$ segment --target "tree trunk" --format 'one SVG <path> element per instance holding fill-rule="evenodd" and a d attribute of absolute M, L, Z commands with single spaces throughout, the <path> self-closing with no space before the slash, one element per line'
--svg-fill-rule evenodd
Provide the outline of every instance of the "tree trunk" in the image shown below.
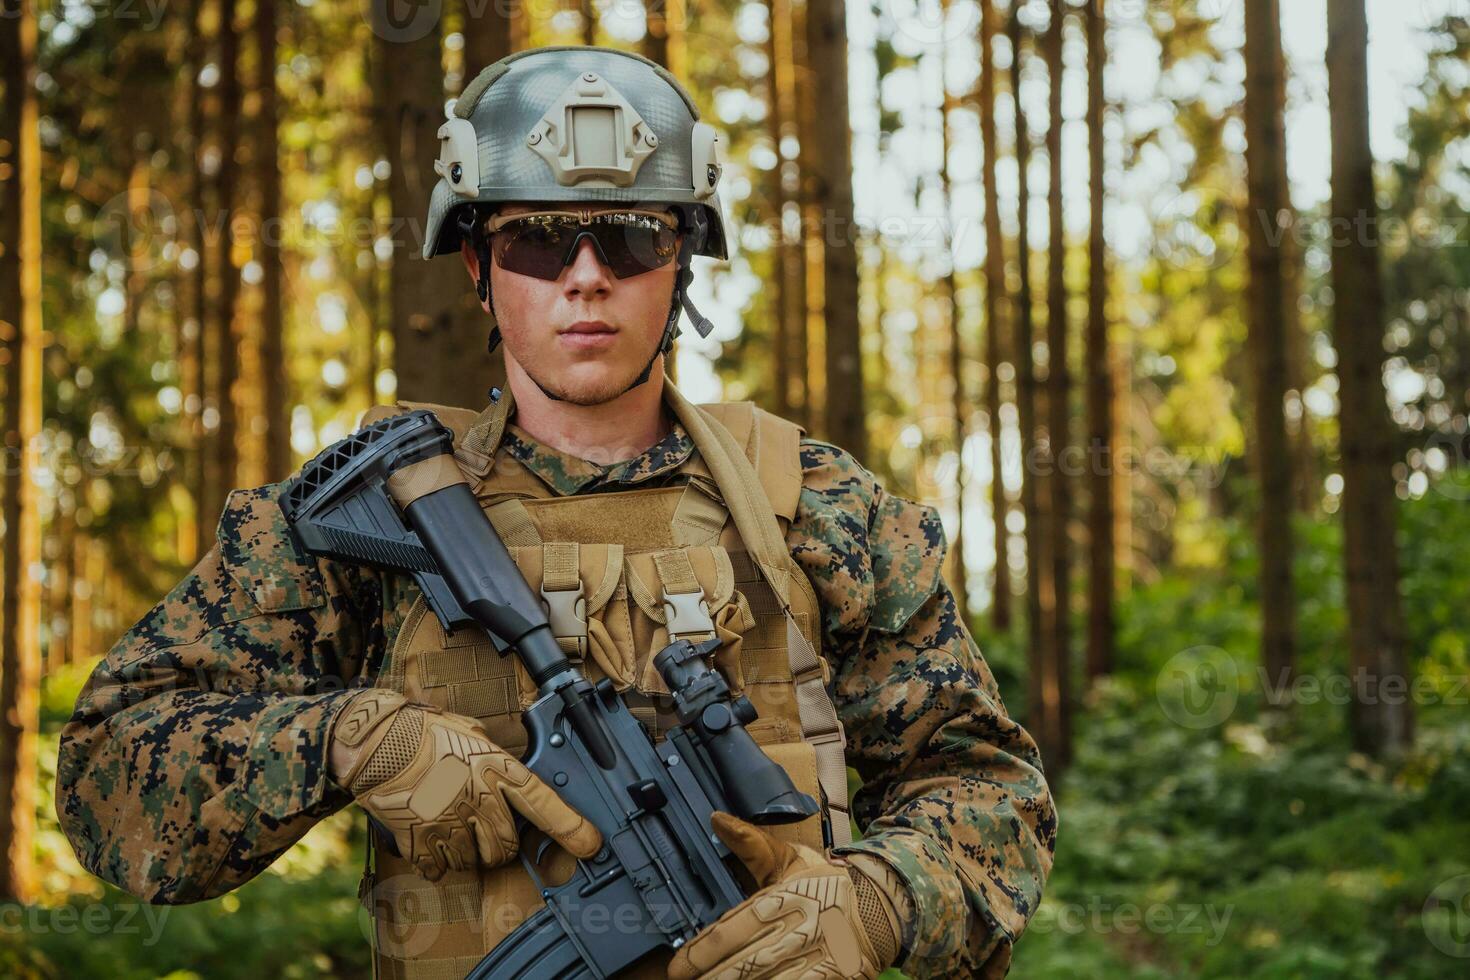
<path fill-rule="evenodd" d="M 1089 545 L 1087 671 L 1088 680 L 1112 673 L 1114 656 L 1114 587 L 1113 544 L 1114 438 L 1113 397 L 1107 311 L 1107 261 L 1104 229 L 1105 197 L 1104 116 L 1105 96 L 1103 83 L 1106 49 L 1104 0 L 1087 0 L 1085 11 L 1087 33 L 1089 166 L 1090 178 L 1089 288 L 1086 361 L 1089 502 L 1088 507 Z"/>
<path fill-rule="evenodd" d="M 480 408 L 486 403 L 490 385 L 503 382 L 503 365 L 485 349 L 490 323 L 477 303 L 474 290 L 457 256 L 439 256 L 425 262 L 421 255 L 429 198 L 437 177 L 432 167 L 438 151 L 437 131 L 443 120 L 443 79 L 440 32 L 437 22 L 424 38 L 398 42 L 386 24 L 374 30 L 380 89 L 378 134 L 391 170 L 389 185 L 390 215 L 407 218 L 403 226 L 414 231 L 394 230 L 389 304 L 392 324 L 398 398 Z M 374 17 L 383 16 L 375 4 Z"/>
<path fill-rule="evenodd" d="M 1298 239 L 1297 215 L 1291 202 L 1284 129 L 1288 68 L 1280 35 L 1280 2 L 1273 3 L 1277 14 L 1273 20 L 1275 69 L 1271 101 L 1273 116 L 1281 127 L 1281 137 L 1273 146 L 1274 158 L 1270 164 L 1271 172 L 1278 174 L 1283 190 L 1282 196 L 1281 227 L 1287 232 L 1281 236 L 1280 255 L 1283 278 L 1283 328 L 1286 338 L 1287 387 L 1297 393 L 1300 413 L 1294 432 L 1288 429 L 1289 441 L 1294 441 L 1293 479 L 1296 507 L 1305 514 L 1314 515 L 1320 502 L 1321 480 L 1309 416 L 1301 397 L 1311 382 L 1308 334 L 1303 325 L 1299 303 L 1302 292 L 1302 247 Z"/>
<path fill-rule="evenodd" d="M 677 77 L 683 77 L 684 67 L 683 34 L 685 26 L 685 0 L 648 0 L 645 4 L 646 28 L 642 44 L 642 55 L 668 69 Z M 773 10 L 772 24 L 775 23 Z"/>
<path fill-rule="evenodd" d="M 71 596 L 74 578 L 73 562 L 74 540 L 77 532 L 74 501 L 64 497 L 57 502 L 53 540 L 51 599 L 47 614 L 50 626 L 49 635 L 48 661 L 51 668 L 77 661 L 77 652 L 71 642 Z"/>
<path fill-rule="evenodd" d="M 867 460 L 867 452 L 860 322 L 858 312 L 858 260 L 851 177 L 851 136 L 848 99 L 845 7 L 841 0 L 807 0 L 807 37 L 809 65 L 820 84 L 813 86 L 815 124 L 810 135 L 819 149 L 815 186 L 822 222 L 813 231 L 822 238 L 825 337 L 826 434 L 861 462 Z"/>
<path fill-rule="evenodd" d="M 1070 554 L 1069 525 L 1071 509 L 1070 481 L 1063 470 L 1068 461 L 1069 431 L 1068 298 L 1065 280 L 1065 243 L 1062 149 L 1063 24 L 1069 4 L 1064 0 L 1051 0 L 1051 23 L 1044 39 L 1049 83 L 1049 123 L 1046 138 L 1050 172 L 1049 197 L 1048 290 L 1048 366 L 1047 395 L 1050 472 L 1046 482 L 1049 493 L 1049 549 L 1054 607 L 1051 648 L 1053 664 L 1047 696 L 1051 727 L 1048 737 L 1055 766 L 1063 769 L 1070 758 Z"/>
<path fill-rule="evenodd" d="M 1249 205 L 1246 218 L 1250 260 L 1248 345 L 1254 382 L 1255 453 L 1261 490 L 1258 528 L 1260 553 L 1259 587 L 1263 619 L 1261 657 L 1269 691 L 1288 689 L 1295 668 L 1291 520 L 1293 505 L 1292 460 L 1287 438 L 1283 406 L 1287 385 L 1287 339 L 1289 298 L 1286 292 L 1284 242 L 1289 229 L 1282 222 L 1289 206 L 1285 168 L 1283 108 L 1276 96 L 1282 90 L 1277 75 L 1281 65 L 1278 0 L 1247 0 L 1245 7 L 1245 48 L 1246 85 L 1244 111 L 1246 131 Z"/>
<path fill-rule="evenodd" d="M 211 188 L 203 173 L 206 129 L 215 119 L 208 109 L 209 94 L 198 83 L 198 74 L 207 60 L 210 44 L 205 24 L 210 4 L 200 1 L 191 18 L 192 75 L 186 82 L 190 88 L 189 121 L 191 144 L 188 206 L 193 219 L 186 222 L 196 254 L 190 281 L 190 317 L 194 342 L 191 362 L 192 402 L 186 399 L 193 438 L 191 457 L 191 484 L 195 506 L 195 559 L 203 555 L 214 542 L 218 512 L 214 508 L 217 482 L 214 450 L 215 426 L 206 422 L 214 401 L 209 385 L 211 372 L 210 271 L 215 244 L 210 240 L 207 199 Z"/>
<path fill-rule="evenodd" d="M 1034 360 L 1034 321 L 1030 263 L 1029 208 L 1030 200 L 1029 177 L 1031 138 L 1021 96 L 1023 28 L 1019 14 L 1020 4 L 1013 2 L 1006 29 L 1013 54 L 1010 75 L 1014 117 L 1018 188 L 1016 209 L 1018 288 L 1014 305 L 1018 419 L 1022 460 L 1021 504 L 1025 520 L 1029 728 L 1040 738 L 1047 730 L 1045 689 L 1051 661 L 1048 651 L 1051 634 L 1050 619 L 1054 611 L 1046 544 L 1044 498 L 1039 492 L 1037 387 Z"/>
<path fill-rule="evenodd" d="M 1113 565 L 1116 586 L 1125 591 L 1129 588 L 1134 565 L 1132 514 L 1133 489 L 1131 468 L 1119 462 L 1129 450 L 1132 437 L 1131 399 L 1132 383 L 1132 348 L 1125 331 L 1121 337 L 1115 333 L 1110 344 L 1111 362 L 1109 367 L 1112 377 L 1114 460 L 1112 489 L 1113 495 Z"/>
<path fill-rule="evenodd" d="M 581 44 L 588 46 L 596 45 L 597 39 L 598 15 L 593 0 L 580 0 L 581 22 Z"/>
<path fill-rule="evenodd" d="M 1363 0 L 1329 0 L 1327 60 L 1331 125 L 1333 245 L 1332 249 L 1333 319 L 1338 365 L 1349 642 L 1354 696 L 1349 715 L 1355 748 L 1378 756 L 1400 754 L 1412 745 L 1414 718 L 1409 698 L 1399 595 L 1395 489 L 1391 473 L 1394 456 L 1391 422 L 1387 415 L 1383 382 L 1383 304 L 1377 244 L 1379 229 L 1369 140 L 1367 66 L 1367 27 Z"/>
<path fill-rule="evenodd" d="M 26 902 L 35 899 L 33 849 L 39 669 L 39 581 L 30 571 L 40 560 L 40 529 L 32 443 L 40 435 L 42 360 L 40 146 L 35 88 L 37 36 L 35 5 L 24 0 L 0 0 L 0 83 L 5 87 L 0 112 L 0 175 L 0 334 L 6 354 L 3 435 L 5 457 L 4 486 L 3 602 L 0 606 L 0 854 L 0 899 Z"/>
<path fill-rule="evenodd" d="M 94 612 L 92 599 L 95 581 L 91 576 L 91 565 L 89 559 L 92 552 L 93 539 L 86 533 L 77 533 L 73 540 L 71 613 L 72 647 L 77 654 L 78 659 L 100 653 L 94 622 Z M 82 492 L 85 488 L 85 479 L 78 489 L 78 499 L 83 499 Z"/>
<path fill-rule="evenodd" d="M 947 264 L 943 277 L 944 288 L 948 303 L 948 367 L 954 451 L 956 455 L 955 480 L 956 501 L 954 531 L 948 552 L 952 565 L 947 577 L 961 616 L 967 618 L 969 614 L 968 567 L 965 558 L 965 493 L 967 482 L 964 463 L 969 413 L 966 371 L 967 361 L 961 324 L 962 312 L 958 296 L 952 238 L 946 234 Z M 939 176 L 944 205 L 944 227 L 953 228 L 952 188 L 948 162 L 950 146 L 948 119 L 950 100 L 944 80 L 946 76 L 944 48 L 940 46 L 940 118 L 941 146 Z"/>
<path fill-rule="evenodd" d="M 792 325 L 790 350 L 795 391 L 793 419 L 811 432 L 819 432 L 821 403 L 811 369 L 811 339 L 815 333 L 810 319 L 820 310 L 811 300 L 814 264 L 813 255 L 819 254 L 812 230 L 820 226 L 813 190 L 815 161 L 814 100 L 811 66 L 808 54 L 806 1 L 778 0 L 790 14 L 784 22 L 777 22 L 779 45 L 784 39 L 789 56 L 777 62 L 790 68 L 777 76 L 787 119 L 791 121 L 784 135 L 797 141 L 796 158 L 788 162 L 783 180 L 788 192 L 795 192 L 796 228 L 789 238 L 783 222 L 782 242 L 788 251 L 785 262 L 789 305 L 787 313 Z"/>
<path fill-rule="evenodd" d="M 766 134 L 775 155 L 775 164 L 766 178 L 767 216 L 773 234 L 771 264 L 772 289 L 769 296 L 769 315 L 772 333 L 773 393 L 772 406 L 778 415 L 789 418 L 792 413 L 792 354 L 793 324 L 788 316 L 791 305 L 788 265 L 791 255 L 783 231 L 783 217 L 788 199 L 784 181 L 786 171 L 782 140 L 788 115 L 779 77 L 784 53 L 789 55 L 789 0 L 766 0 L 769 27 L 764 49 L 768 61 Z M 656 1 L 648 5 L 650 18 L 659 5 Z"/>
<path fill-rule="evenodd" d="M 239 192 L 240 168 L 236 159 L 243 108 L 238 68 L 239 38 L 235 24 L 237 0 L 220 0 L 219 168 L 214 178 L 218 211 L 213 228 L 219 236 L 216 258 L 218 300 L 213 320 L 216 332 L 214 353 L 217 361 L 217 395 L 218 427 L 214 445 L 215 455 L 213 498 L 208 514 L 211 530 L 220 514 L 229 491 L 238 485 L 237 412 L 234 393 L 240 370 L 236 317 L 241 273 L 234 263 L 230 226 L 235 216 L 234 208 L 244 197 Z"/>
<path fill-rule="evenodd" d="M 179 157 L 185 173 L 179 232 L 181 249 L 194 254 L 193 268 L 178 265 L 177 290 L 179 299 L 177 351 L 182 408 L 182 479 L 192 498 L 192 511 L 179 514 L 179 551 L 182 564 L 192 565 L 199 555 L 201 512 L 207 489 L 203 485 L 201 408 L 203 395 L 199 367 L 199 342 L 203 312 L 202 237 L 195 213 L 200 207 L 199 153 L 201 142 L 203 93 L 196 81 L 204 58 L 204 43 L 199 11 L 203 4 L 183 12 L 185 37 L 183 70 L 178 81 L 183 91 L 185 125 L 176 128 L 175 136 Z"/>
<path fill-rule="evenodd" d="M 264 381 L 262 398 L 265 423 L 266 477 L 269 482 L 283 479 L 291 473 L 290 422 L 290 403 L 284 344 L 283 281 L 284 235 L 267 230 L 281 226 L 281 179 L 279 163 L 279 111 L 275 80 L 277 19 L 276 0 L 257 0 L 256 31 L 259 62 L 258 86 L 260 99 L 258 177 L 261 192 L 262 264 L 261 296 L 262 300 L 260 361 Z"/>
<path fill-rule="evenodd" d="M 994 627 L 998 633 L 1008 632 L 1011 622 L 1010 558 L 1009 533 L 1006 524 L 1008 504 L 1004 483 L 1002 442 L 1000 372 L 1006 346 L 1004 339 L 1005 267 L 1004 244 L 1000 219 L 997 174 L 998 144 L 995 121 L 995 86 L 993 50 L 998 24 L 993 0 L 981 0 L 979 114 L 983 160 L 984 225 L 986 242 L 984 311 L 986 327 L 986 408 L 991 448 L 992 481 L 991 486 L 995 565 L 994 594 L 991 612 Z"/>
<path fill-rule="evenodd" d="M 465 79 L 471 80 L 483 69 L 511 53 L 513 49 L 511 13 L 507 5 L 489 0 L 482 2 L 466 0 L 463 16 Z"/>

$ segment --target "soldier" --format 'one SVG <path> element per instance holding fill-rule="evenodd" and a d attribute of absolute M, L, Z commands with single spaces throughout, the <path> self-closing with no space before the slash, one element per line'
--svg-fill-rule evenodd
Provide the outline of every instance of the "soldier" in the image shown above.
<path fill-rule="evenodd" d="M 652 655 L 674 638 L 721 638 L 715 665 L 760 711 L 750 733 L 824 809 L 797 825 L 762 829 L 719 814 L 713 827 L 748 869 L 758 892 L 645 975 L 679 977 L 872 977 L 894 964 L 912 976 L 1003 975 L 1052 865 L 1056 816 L 1033 739 L 1012 719 L 941 575 L 945 545 L 936 511 L 889 494 L 853 457 L 748 404 L 691 406 L 663 374 L 682 308 L 702 335 L 711 327 L 688 301 L 692 254 L 725 258 L 716 134 L 669 72 L 628 52 L 584 46 L 521 52 L 490 66 L 464 91 L 443 129 L 424 257 L 459 252 L 504 349 L 509 389 L 480 412 L 431 405 L 455 436 L 455 458 L 546 609 L 557 640 L 593 681 L 609 676 L 655 739 L 672 721 Z M 308 558 L 292 544 L 272 486 L 231 493 L 212 548 L 188 577 L 121 638 L 89 679 L 61 741 L 56 803 L 64 829 L 87 869 L 151 903 L 186 903 L 222 895 L 258 874 L 320 819 L 356 800 L 392 846 L 372 846 L 361 895 L 375 917 L 375 974 L 392 978 L 459 977 L 542 902 L 518 862 L 514 814 L 554 840 L 549 868 L 598 850 L 599 833 L 517 761 L 527 739 L 518 718 L 536 692 L 520 665 L 468 630 L 445 634 L 409 577 Z M 846 764 L 862 777 L 849 819 Z M 370 421 L 420 404 L 372 409 Z"/>

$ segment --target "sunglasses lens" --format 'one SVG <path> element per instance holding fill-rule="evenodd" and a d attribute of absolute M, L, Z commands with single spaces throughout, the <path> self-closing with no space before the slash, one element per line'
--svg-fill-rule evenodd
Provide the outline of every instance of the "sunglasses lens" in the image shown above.
<path fill-rule="evenodd" d="M 583 226 L 575 216 L 534 215 L 508 223 L 494 234 L 492 248 L 497 263 L 506 270 L 554 282 L 573 256 L 573 250 L 582 233 L 591 234 L 600 252 L 599 259 L 605 263 L 616 278 L 622 279 L 641 274 L 668 264 L 676 254 L 677 235 L 675 230 L 654 218 L 625 212 L 610 212 L 596 215 L 590 224 Z"/>
<path fill-rule="evenodd" d="M 666 265 L 675 256 L 676 232 L 663 223 L 645 216 L 612 214 L 602 221 L 594 222 L 595 233 L 614 275 L 620 279 L 641 274 Z"/>
<path fill-rule="evenodd" d="M 511 223 L 496 234 L 493 240 L 493 251 L 498 264 L 509 271 L 546 280 L 556 280 L 559 276 L 575 232 L 562 222 L 546 220 L 525 220 Z"/>

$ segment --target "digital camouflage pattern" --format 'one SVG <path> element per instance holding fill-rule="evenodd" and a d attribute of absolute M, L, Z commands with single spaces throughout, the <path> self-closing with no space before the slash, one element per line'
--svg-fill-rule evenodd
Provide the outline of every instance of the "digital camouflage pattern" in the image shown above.
<path fill-rule="evenodd" d="M 319 820 L 350 801 L 326 776 L 325 735 L 349 688 L 371 684 L 418 590 L 410 578 L 304 557 L 290 544 L 273 485 L 232 494 L 219 524 L 217 544 L 179 586 L 118 641 L 90 678 L 62 735 L 57 786 L 57 813 L 83 864 L 99 876 L 150 902 L 181 903 L 218 896 L 252 878 Z M 912 976 L 1004 974 L 1013 943 L 1035 911 L 1052 861 L 1057 818 L 1034 741 L 1008 714 L 990 672 L 941 577 L 945 543 L 936 511 L 889 494 L 850 455 L 828 444 L 806 439 L 801 445 L 803 488 L 787 544 L 816 589 L 823 613 L 824 651 L 833 664 L 833 698 L 848 738 L 847 759 L 864 781 L 851 813 L 866 837 L 841 850 L 867 853 L 889 864 L 909 888 L 915 913 L 904 929 L 902 968 Z M 524 466 L 560 495 L 672 484 L 695 446 L 677 422 L 667 437 L 634 459 L 604 467 L 548 449 L 511 424 L 498 450 L 496 466 Z"/>

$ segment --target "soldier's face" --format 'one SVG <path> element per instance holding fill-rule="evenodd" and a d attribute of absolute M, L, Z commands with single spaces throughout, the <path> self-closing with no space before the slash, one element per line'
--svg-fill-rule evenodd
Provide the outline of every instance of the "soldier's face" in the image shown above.
<path fill-rule="evenodd" d="M 625 391 L 643 369 L 659 342 L 667 317 L 677 273 L 677 262 L 619 280 L 600 260 L 592 241 L 582 240 L 574 257 L 554 282 L 510 271 L 493 261 L 491 275 L 493 313 L 500 328 L 509 372 L 521 369 L 547 391 L 572 404 L 595 405 L 610 401 Z M 567 204 L 504 205 L 496 212 L 501 215 L 570 208 Z M 472 281 L 478 275 L 478 261 L 467 242 L 461 252 Z M 661 358 L 652 371 L 662 370 Z"/>

